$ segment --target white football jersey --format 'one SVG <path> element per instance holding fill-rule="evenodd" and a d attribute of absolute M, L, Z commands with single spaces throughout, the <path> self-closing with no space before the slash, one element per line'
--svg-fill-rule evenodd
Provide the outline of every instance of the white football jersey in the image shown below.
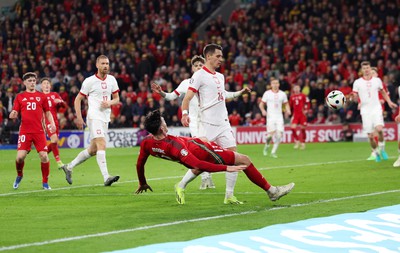
<path fill-rule="evenodd" d="M 118 84 L 114 76 L 108 74 L 103 80 L 95 74 L 85 79 L 82 85 L 80 93 L 88 98 L 88 107 L 89 105 L 87 116 L 88 119 L 94 119 L 101 120 L 104 122 L 109 122 L 110 120 L 111 108 L 101 108 L 101 102 L 111 100 L 111 95 L 114 93 L 119 92 Z"/>
<path fill-rule="evenodd" d="M 379 100 L 379 94 L 378 96 L 379 91 L 383 89 L 383 85 L 381 79 L 376 77 L 370 78 L 372 79 L 367 80 L 361 77 L 356 80 L 353 85 L 353 92 L 357 93 L 359 97 L 361 105 L 360 110 L 360 114 L 368 114 L 374 112 L 382 112 L 382 108 L 381 104 Z"/>
<path fill-rule="evenodd" d="M 221 73 L 217 72 L 213 73 L 209 71 L 206 67 L 204 67 L 196 72 L 195 72 L 190 80 L 189 89 L 196 93 L 197 98 L 198 97 L 200 109 L 200 121 L 213 125 L 224 125 L 229 123 L 227 110 L 225 100 L 226 95 L 225 86 L 225 78 Z"/>
<path fill-rule="evenodd" d="M 266 104 L 267 108 L 267 121 L 271 119 L 283 119 L 282 108 L 283 104 L 288 102 L 287 96 L 284 92 L 280 90 L 276 93 L 271 90 L 265 91 L 262 97 L 262 101 Z"/>

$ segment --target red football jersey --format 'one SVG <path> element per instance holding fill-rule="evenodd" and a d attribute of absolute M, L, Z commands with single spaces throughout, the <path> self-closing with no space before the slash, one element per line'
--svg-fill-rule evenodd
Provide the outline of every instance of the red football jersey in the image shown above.
<path fill-rule="evenodd" d="M 56 127 L 58 128 L 59 123 L 57 119 L 57 103 L 53 101 L 56 99 L 58 99 L 62 100 L 62 99 L 58 93 L 54 92 L 51 92 L 43 95 L 47 98 L 47 101 L 49 108 L 54 120 Z M 46 127 L 49 123 L 49 122 L 47 118 L 45 118 L 46 122 Z"/>
<path fill-rule="evenodd" d="M 291 95 L 289 100 L 290 106 L 292 110 L 292 114 L 295 115 L 300 114 L 304 114 L 303 111 L 303 110 L 308 108 L 309 106 L 309 100 L 307 96 L 305 94 L 301 93 L 299 94 L 293 94 Z"/>
<path fill-rule="evenodd" d="M 46 98 L 43 93 L 35 91 L 34 93 L 25 92 L 17 94 L 14 104 L 13 109 L 19 113 L 21 117 L 20 134 L 29 133 L 43 133 L 44 131 L 42 124 L 43 112 L 49 111 L 49 106 Z"/>
<path fill-rule="evenodd" d="M 147 160 L 150 155 L 172 161 L 178 162 L 189 168 L 196 168 L 202 170 L 213 172 L 218 171 L 225 171 L 227 167 L 225 164 L 233 165 L 234 161 L 234 152 L 222 148 L 213 143 L 208 143 L 204 142 L 198 138 L 181 137 L 168 135 L 168 136 L 161 140 L 155 140 L 151 134 L 141 142 L 140 149 L 140 153 L 136 164 L 139 181 L 142 185 L 146 183 L 144 176 L 144 166 Z"/>

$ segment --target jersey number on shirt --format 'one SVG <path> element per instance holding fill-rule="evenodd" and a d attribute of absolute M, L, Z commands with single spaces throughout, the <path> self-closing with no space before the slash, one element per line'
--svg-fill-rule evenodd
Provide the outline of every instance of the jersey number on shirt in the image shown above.
<path fill-rule="evenodd" d="M 103 101 L 107 101 L 108 100 L 108 96 L 103 96 Z"/>
<path fill-rule="evenodd" d="M 27 102 L 27 110 L 36 110 L 36 103 L 34 102 Z"/>
<path fill-rule="evenodd" d="M 218 92 L 218 101 L 224 101 L 224 96 L 223 98 L 222 92 Z"/>
<path fill-rule="evenodd" d="M 21 143 L 25 142 L 26 138 L 25 135 L 20 135 L 18 139 L 18 142 L 20 143 L 23 142 Z"/>

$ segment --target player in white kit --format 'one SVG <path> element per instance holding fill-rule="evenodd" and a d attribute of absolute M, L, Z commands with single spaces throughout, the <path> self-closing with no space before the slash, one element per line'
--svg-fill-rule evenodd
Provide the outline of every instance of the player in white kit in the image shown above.
<path fill-rule="evenodd" d="M 271 89 L 263 93 L 262 99 L 259 105 L 262 115 L 267 117 L 267 124 L 266 128 L 267 132 L 266 143 L 264 147 L 263 153 L 266 157 L 271 140 L 273 140 L 274 144 L 270 154 L 273 158 L 277 158 L 276 152 L 281 141 L 284 131 L 284 120 L 282 112 L 282 107 L 285 107 L 285 112 L 288 117 L 291 113 L 290 106 L 288 102 L 287 95 L 283 91 L 279 90 L 279 80 L 272 77 L 270 78 Z M 267 110 L 265 110 L 265 105 L 267 106 Z"/>
<path fill-rule="evenodd" d="M 197 96 L 199 103 L 199 136 L 204 136 L 210 141 L 214 141 L 221 147 L 236 151 L 236 141 L 228 119 L 228 114 L 225 102 L 226 93 L 225 88 L 225 79 L 223 75 L 215 70 L 220 67 L 223 60 L 222 47 L 215 44 L 207 44 L 203 50 L 203 54 L 206 60 L 205 64 L 203 68 L 194 73 L 189 82 L 189 88 L 182 103 L 182 122 L 183 126 L 189 126 L 190 122 L 189 113 L 189 104 L 193 97 Z M 226 172 L 226 192 L 224 202 L 226 204 L 243 204 L 233 194 L 238 174 L 237 172 Z M 181 188 L 175 187 L 177 194 L 182 194 Z M 193 179 L 196 175 L 192 175 Z"/>
<path fill-rule="evenodd" d="M 189 87 L 189 83 L 190 79 L 184 79 L 179 85 L 173 92 L 167 93 L 163 92 L 159 84 L 153 83 L 151 85 L 152 90 L 160 95 L 164 98 L 169 101 L 174 100 L 183 95 L 185 95 Z M 189 116 L 190 120 L 189 125 L 190 132 L 192 137 L 199 137 L 198 131 L 199 111 L 199 101 L 195 95 L 189 103 Z M 210 172 L 205 171 L 201 173 L 202 182 L 199 189 L 215 188 Z M 203 57 L 196 55 L 191 59 L 192 72 L 194 73 L 199 70 L 204 66 L 205 60 Z M 226 99 L 235 98 L 239 96 L 246 91 L 250 93 L 250 89 L 245 88 L 240 91 L 234 92 L 226 92 Z M 186 176 L 188 177 L 184 177 L 178 186 L 181 188 L 185 189 L 186 185 L 192 180 L 191 173 L 187 171 Z M 187 181 L 186 178 L 191 179 L 190 181 Z"/>
<path fill-rule="evenodd" d="M 81 89 L 74 102 L 74 107 L 76 112 L 77 118 L 76 122 L 78 129 L 83 129 L 83 126 L 86 125 L 82 117 L 81 108 L 81 102 L 87 96 L 88 102 L 87 124 L 90 132 L 90 144 L 88 148 L 80 152 L 72 162 L 61 167 L 64 171 L 66 175 L 66 179 L 69 184 L 72 184 L 72 171 L 74 167 L 82 163 L 91 157 L 96 155 L 98 165 L 103 176 L 105 186 L 110 186 L 119 179 L 119 176 L 110 176 L 108 172 L 106 158 L 106 139 L 105 139 L 108 129 L 108 125 L 110 121 L 111 107 L 119 102 L 119 89 L 118 84 L 114 76 L 108 75 L 109 69 L 109 61 L 108 57 L 104 55 L 100 55 L 96 60 L 97 73 L 85 79 L 82 85 Z"/>
<path fill-rule="evenodd" d="M 371 147 L 376 156 L 376 161 L 379 162 L 383 159 L 387 161 L 388 156 L 385 150 L 385 143 L 383 133 L 384 122 L 383 117 L 382 106 L 379 100 L 378 92 L 380 92 L 385 100 L 391 108 L 396 108 L 397 104 L 393 103 L 383 88 L 382 81 L 378 77 L 373 77 L 370 64 L 368 61 L 363 61 L 361 64 L 362 77 L 358 78 L 353 85 L 353 91 L 350 97 L 350 101 L 360 101 L 360 113 L 362 119 L 363 131 L 367 133 Z M 373 136 L 375 130 L 378 134 L 378 146 L 376 143 Z"/>

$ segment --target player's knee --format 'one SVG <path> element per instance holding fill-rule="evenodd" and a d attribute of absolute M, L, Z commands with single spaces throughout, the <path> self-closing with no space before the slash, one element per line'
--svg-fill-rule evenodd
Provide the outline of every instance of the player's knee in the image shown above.
<path fill-rule="evenodd" d="M 39 152 L 39 156 L 42 163 L 43 162 L 45 163 L 49 161 L 48 157 L 47 152 Z"/>

